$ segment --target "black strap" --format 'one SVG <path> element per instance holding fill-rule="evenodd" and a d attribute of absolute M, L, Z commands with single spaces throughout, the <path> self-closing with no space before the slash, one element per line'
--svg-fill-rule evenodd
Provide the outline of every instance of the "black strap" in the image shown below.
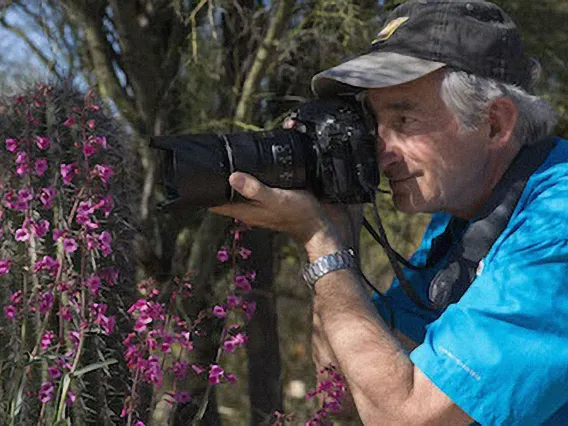
<path fill-rule="evenodd" d="M 467 290 L 475 278 L 477 269 L 480 262 L 487 254 L 508 223 L 514 211 L 529 178 L 548 156 L 555 145 L 554 139 L 550 138 L 530 146 L 523 147 L 495 188 L 487 201 L 480 209 L 471 221 L 469 226 L 461 239 L 452 250 L 447 266 L 438 272 L 430 284 L 429 293 L 429 299 L 435 309 L 444 309 L 450 304 L 457 302 Z M 444 235 L 452 231 L 449 225 L 446 230 L 433 244 L 431 254 L 439 259 L 442 253 L 447 253 L 448 245 L 451 241 L 450 235 Z"/>

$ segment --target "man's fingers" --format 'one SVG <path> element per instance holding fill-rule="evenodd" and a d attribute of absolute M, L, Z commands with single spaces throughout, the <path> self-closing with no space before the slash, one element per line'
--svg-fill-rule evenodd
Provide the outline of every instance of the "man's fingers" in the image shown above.
<path fill-rule="evenodd" d="M 256 201 L 261 203 L 265 203 L 270 194 L 269 193 L 269 188 L 252 176 L 241 172 L 234 172 L 229 178 L 230 185 L 238 192 L 246 198 L 250 200 Z"/>

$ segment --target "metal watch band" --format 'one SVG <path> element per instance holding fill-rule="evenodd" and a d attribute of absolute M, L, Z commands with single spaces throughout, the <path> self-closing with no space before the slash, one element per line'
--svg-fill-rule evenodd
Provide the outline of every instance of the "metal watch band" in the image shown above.
<path fill-rule="evenodd" d="M 315 283 L 322 277 L 331 272 L 343 269 L 348 269 L 359 270 L 359 262 L 353 249 L 349 248 L 345 248 L 337 252 L 320 257 L 313 262 L 303 267 L 302 272 L 302 276 L 309 288 L 313 291 L 315 291 Z"/>

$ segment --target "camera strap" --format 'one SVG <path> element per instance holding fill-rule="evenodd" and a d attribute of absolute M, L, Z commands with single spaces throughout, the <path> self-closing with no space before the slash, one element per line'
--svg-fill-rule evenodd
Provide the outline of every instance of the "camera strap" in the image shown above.
<path fill-rule="evenodd" d="M 444 309 L 461 298 L 477 276 L 481 260 L 486 256 L 493 245 L 506 227 L 516 208 L 518 202 L 529 178 L 544 161 L 556 144 L 552 137 L 530 146 L 523 147 L 494 189 L 490 197 L 469 223 L 463 220 L 451 221 L 444 233 L 434 240 L 427 263 L 432 264 L 438 261 L 451 249 L 447 265 L 439 271 L 430 283 L 428 294 L 429 300 L 433 309 Z M 462 238 L 452 247 L 452 233 L 463 232 Z"/>

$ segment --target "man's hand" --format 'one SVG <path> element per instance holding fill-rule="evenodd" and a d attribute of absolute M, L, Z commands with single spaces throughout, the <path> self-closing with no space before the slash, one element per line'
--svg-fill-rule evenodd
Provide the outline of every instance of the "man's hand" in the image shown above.
<path fill-rule="evenodd" d="M 333 224 L 322 205 L 313 195 L 306 191 L 292 190 L 287 190 L 269 187 L 263 184 L 254 177 L 245 173 L 235 172 L 229 178 L 230 185 L 248 200 L 247 202 L 227 204 L 222 206 L 210 208 L 210 210 L 216 213 L 237 218 L 252 226 L 262 227 L 290 234 L 299 244 L 308 245 L 316 239 L 335 239 L 338 235 Z"/>

